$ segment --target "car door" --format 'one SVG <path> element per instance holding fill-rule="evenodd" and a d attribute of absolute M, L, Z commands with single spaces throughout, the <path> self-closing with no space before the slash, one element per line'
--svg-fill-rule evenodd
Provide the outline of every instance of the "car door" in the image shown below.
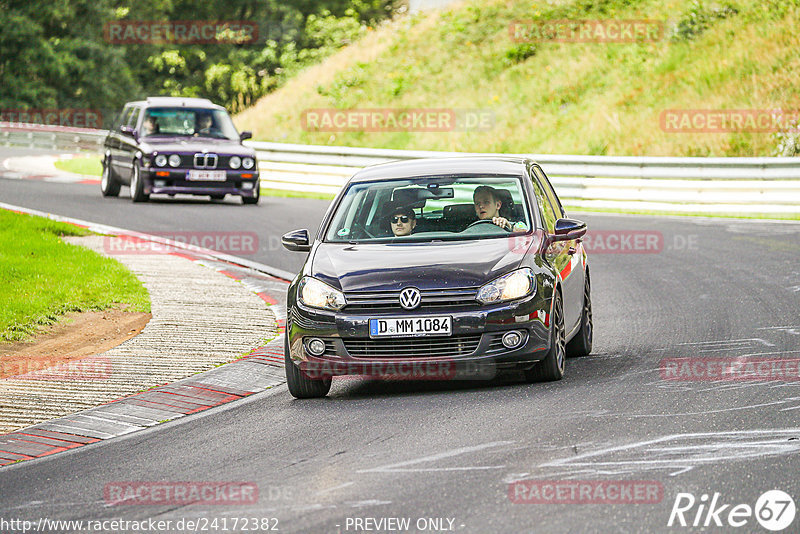
<path fill-rule="evenodd" d="M 546 258 L 556 269 L 560 273 L 562 281 L 564 322 L 568 334 L 579 324 L 581 318 L 584 281 L 584 274 L 580 257 L 580 248 L 576 239 L 551 243 L 546 251 Z M 555 221 L 566 216 L 563 209 L 547 177 L 538 166 L 533 166 L 534 178 L 533 182 L 537 197 L 541 195 L 540 204 L 548 235 L 554 235 Z"/>
<path fill-rule="evenodd" d="M 132 105 L 126 105 L 115 120 L 109 133 L 106 144 L 107 154 L 110 158 L 112 168 L 117 177 L 121 177 L 127 168 L 122 163 L 122 138 L 121 127 L 124 126 L 132 110 Z"/>
<path fill-rule="evenodd" d="M 122 168 L 120 175 L 126 183 L 129 183 L 132 175 L 134 157 L 138 149 L 138 120 L 142 109 L 138 106 L 132 106 L 130 112 L 125 119 L 124 124 L 132 134 L 120 134 L 120 164 Z"/>

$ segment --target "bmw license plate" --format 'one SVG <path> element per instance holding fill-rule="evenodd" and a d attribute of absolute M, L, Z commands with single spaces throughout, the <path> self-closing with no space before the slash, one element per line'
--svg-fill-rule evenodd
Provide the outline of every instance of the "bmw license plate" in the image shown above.
<path fill-rule="evenodd" d="M 189 181 L 213 181 L 222 182 L 226 181 L 226 171 L 222 170 L 188 170 L 186 178 Z"/>
<path fill-rule="evenodd" d="M 451 316 L 428 316 L 428 317 L 398 318 L 384 318 L 378 319 L 374 318 L 369 320 L 370 337 L 433 336 L 448 336 L 452 334 Z"/>

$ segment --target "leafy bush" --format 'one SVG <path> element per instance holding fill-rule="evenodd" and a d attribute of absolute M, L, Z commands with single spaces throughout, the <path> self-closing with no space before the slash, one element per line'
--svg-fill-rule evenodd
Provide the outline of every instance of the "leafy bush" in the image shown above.
<path fill-rule="evenodd" d="M 686 13 L 682 17 L 675 26 L 671 37 L 673 41 L 689 41 L 697 37 L 701 34 L 716 20 L 723 19 L 737 15 L 739 10 L 729 4 L 722 7 L 716 7 L 706 8 L 702 2 L 696 1 Z"/>
<path fill-rule="evenodd" d="M 535 55 L 538 49 L 534 43 L 520 43 L 506 50 L 505 56 L 508 61 L 512 63 L 520 63 L 527 59 Z"/>

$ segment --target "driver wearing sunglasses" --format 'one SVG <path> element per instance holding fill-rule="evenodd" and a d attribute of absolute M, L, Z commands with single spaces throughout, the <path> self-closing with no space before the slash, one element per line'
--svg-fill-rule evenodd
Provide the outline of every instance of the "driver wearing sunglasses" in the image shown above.
<path fill-rule="evenodd" d="M 395 236 L 406 236 L 412 233 L 416 225 L 416 216 L 414 211 L 411 207 L 399 206 L 391 210 L 389 219 L 392 231 Z"/>

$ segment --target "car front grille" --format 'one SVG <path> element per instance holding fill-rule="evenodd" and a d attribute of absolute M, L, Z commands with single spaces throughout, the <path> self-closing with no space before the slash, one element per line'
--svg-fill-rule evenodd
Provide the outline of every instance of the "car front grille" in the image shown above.
<path fill-rule="evenodd" d="M 346 292 L 345 296 L 347 304 L 345 309 L 349 311 L 394 311 L 403 310 L 399 303 L 400 289 L 390 291 L 364 292 Z M 476 300 L 477 288 L 466 288 L 464 289 L 432 290 L 420 290 L 421 298 L 421 304 L 414 310 L 427 309 L 433 309 L 447 307 L 465 307 L 477 304 Z"/>
<path fill-rule="evenodd" d="M 344 338 L 343 342 L 347 351 L 352 357 L 369 358 L 379 357 L 384 358 L 435 358 L 468 356 L 476 351 L 481 339 L 481 334 L 467 335 L 441 337 L 404 338 L 388 339 L 353 339 Z"/>
<path fill-rule="evenodd" d="M 219 159 L 217 154 L 207 153 L 195 153 L 193 160 L 194 168 L 199 169 L 217 169 L 218 159 Z"/>

